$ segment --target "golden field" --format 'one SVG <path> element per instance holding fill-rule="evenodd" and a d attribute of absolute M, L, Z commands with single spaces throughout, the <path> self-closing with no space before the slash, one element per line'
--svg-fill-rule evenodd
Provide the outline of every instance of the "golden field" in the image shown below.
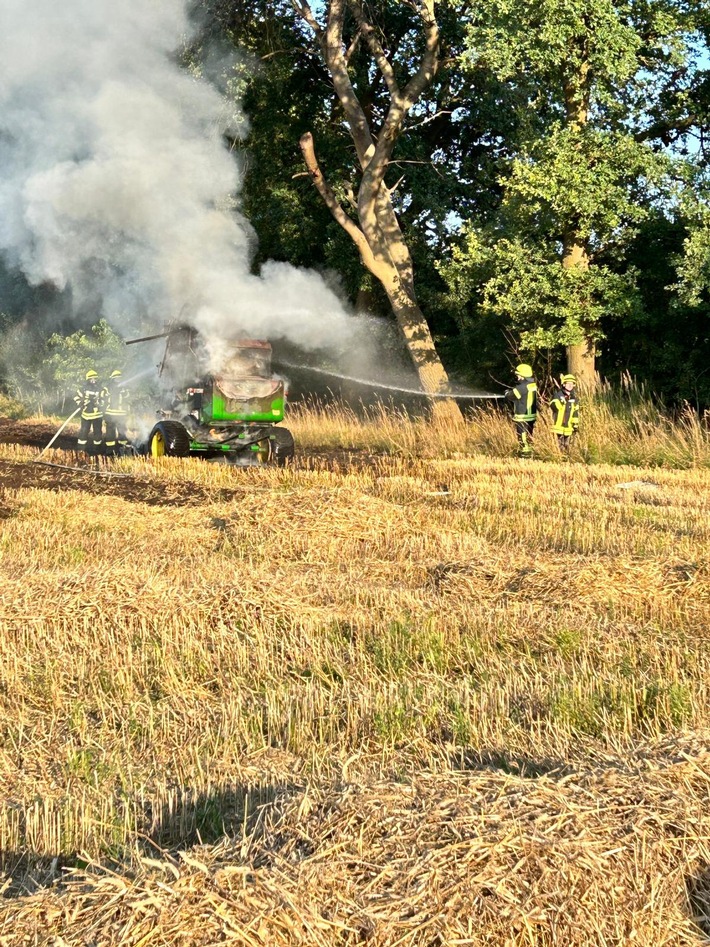
<path fill-rule="evenodd" d="M 97 474 L 38 466 L 36 449 L 0 445 L 0 561 L 1 837 L 4 877 L 0 916 L 1 945 L 388 945 L 700 945 L 710 930 L 710 658 L 710 450 L 703 426 L 689 417 L 672 424 L 644 416 L 586 431 L 566 465 L 557 458 L 549 431 L 538 434 L 539 461 L 523 462 L 509 456 L 514 440 L 507 421 L 491 412 L 464 426 L 444 430 L 382 411 L 364 422 L 350 413 L 311 410 L 290 420 L 301 452 L 291 467 L 239 469 L 189 459 L 103 461 Z M 655 467 L 583 463 L 612 450 Z M 59 450 L 41 459 L 67 464 Z"/>

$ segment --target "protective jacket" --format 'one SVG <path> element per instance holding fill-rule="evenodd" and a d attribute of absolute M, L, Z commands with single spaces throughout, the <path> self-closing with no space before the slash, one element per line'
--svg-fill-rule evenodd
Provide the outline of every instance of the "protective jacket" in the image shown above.
<path fill-rule="evenodd" d="M 534 380 L 530 379 L 526 379 L 517 382 L 515 387 L 506 391 L 505 398 L 513 404 L 514 416 L 514 420 L 520 422 L 534 422 L 537 418 L 537 386 Z"/>
<path fill-rule="evenodd" d="M 575 390 L 568 391 L 562 387 L 555 394 L 550 404 L 553 420 L 553 433 L 560 435 L 569 436 L 577 430 L 579 425 L 579 404 Z"/>
<path fill-rule="evenodd" d="M 130 398 L 130 394 L 128 389 L 119 385 L 117 379 L 110 379 L 102 393 L 106 407 L 105 412 L 107 416 L 120 417 L 125 417 L 128 413 Z"/>
<path fill-rule="evenodd" d="M 85 420 L 93 420 L 103 418 L 103 391 L 97 386 L 87 384 L 78 390 L 74 398 L 75 403 L 82 409 L 81 418 Z"/>

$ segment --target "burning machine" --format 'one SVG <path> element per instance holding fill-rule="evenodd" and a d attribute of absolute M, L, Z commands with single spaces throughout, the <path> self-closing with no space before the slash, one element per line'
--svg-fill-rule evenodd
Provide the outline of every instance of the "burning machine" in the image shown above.
<path fill-rule="evenodd" d="M 167 327 L 165 333 L 129 341 L 127 345 L 164 337 L 166 344 L 159 372 L 167 396 L 158 413 L 160 419 L 152 428 L 145 451 L 153 456 L 221 456 L 239 464 L 273 462 L 284 464 L 294 453 L 294 442 L 290 431 L 277 425 L 284 419 L 285 389 L 283 381 L 271 375 L 271 345 L 265 341 L 243 340 L 223 344 L 218 371 L 209 371 L 207 353 L 198 332 L 190 326 Z"/>

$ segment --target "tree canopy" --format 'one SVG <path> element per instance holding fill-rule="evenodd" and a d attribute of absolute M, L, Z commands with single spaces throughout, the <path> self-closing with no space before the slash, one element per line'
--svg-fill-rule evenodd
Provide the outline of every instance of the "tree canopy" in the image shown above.
<path fill-rule="evenodd" d="M 271 259 L 330 272 L 356 309 L 399 318 L 395 288 L 363 262 L 368 252 L 383 259 L 393 251 L 377 241 L 384 230 L 397 235 L 395 274 L 416 308 L 447 371 L 461 380 L 485 383 L 520 357 L 559 371 L 565 364 L 592 384 L 597 371 L 610 378 L 630 372 L 667 397 L 710 406 L 710 330 L 710 182 L 708 172 L 708 135 L 710 127 L 710 14 L 701 0 L 440 0 L 401 0 L 385 4 L 354 0 L 196 0 L 197 38 L 184 56 L 186 64 L 213 79 L 218 72 L 225 95 L 239 99 L 251 125 L 247 140 L 230 142 L 244 173 L 239 203 L 256 233 L 254 268 Z M 4 306 L 8 332 L 33 309 L 35 290 L 9 287 L 16 274 L 3 274 L 16 305 Z M 429 54 L 428 72 L 410 100 L 405 93 Z M 331 196 L 330 205 L 313 186 L 316 165 Z M 300 144 L 310 133 L 315 164 L 306 165 Z M 375 176 L 378 186 L 367 195 L 362 185 Z M 364 245 L 352 244 L 356 229 L 366 237 Z M 368 199 L 380 218 L 363 214 Z M 328 45 L 335 36 L 340 59 Z"/>

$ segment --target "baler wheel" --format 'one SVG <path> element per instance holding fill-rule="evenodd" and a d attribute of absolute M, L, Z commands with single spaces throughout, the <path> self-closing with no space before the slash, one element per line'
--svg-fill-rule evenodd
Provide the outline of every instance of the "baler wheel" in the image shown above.
<path fill-rule="evenodd" d="M 295 442 L 292 434 L 288 429 L 274 426 L 272 430 L 274 436 L 271 441 L 272 449 L 272 457 L 278 466 L 284 466 L 293 458 L 295 451 Z"/>
<path fill-rule="evenodd" d="M 184 426 L 176 421 L 165 420 L 157 423 L 151 432 L 148 443 L 148 453 L 155 458 L 165 456 L 187 457 L 190 452 L 190 437 Z"/>

